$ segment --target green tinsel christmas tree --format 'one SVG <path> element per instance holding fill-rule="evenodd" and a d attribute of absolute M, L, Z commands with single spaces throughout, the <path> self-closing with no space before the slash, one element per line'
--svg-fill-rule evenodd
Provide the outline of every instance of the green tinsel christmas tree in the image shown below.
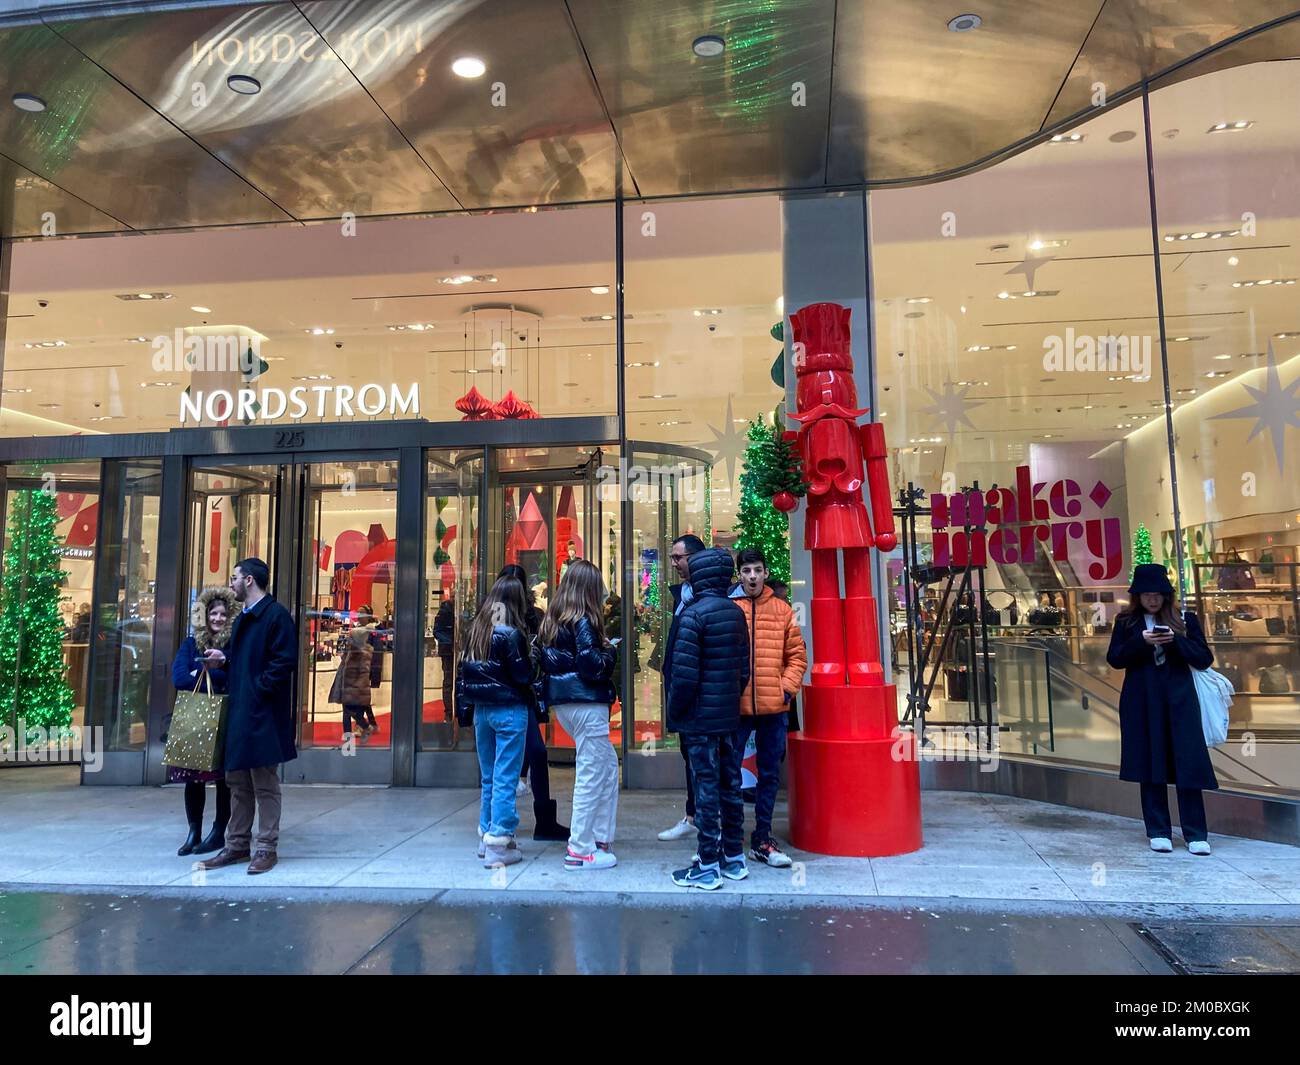
<path fill-rule="evenodd" d="M 735 548 L 757 547 L 763 551 L 771 579 L 789 583 L 790 578 L 789 518 L 773 505 L 772 497 L 783 490 L 797 497 L 805 493 L 807 486 L 802 480 L 798 455 L 792 444 L 784 440 L 779 430 L 767 425 L 757 417 L 747 428 L 748 445 L 745 457 L 745 469 L 740 478 L 741 494 L 737 518 L 737 527 L 740 535 Z"/>
<path fill-rule="evenodd" d="M 0 718 L 16 725 L 21 718 L 29 730 L 41 726 L 55 741 L 70 724 L 74 698 L 70 685 L 65 681 L 62 645 L 64 629 L 59 609 L 64 578 L 56 535 L 57 505 L 54 494 L 38 490 L 18 490 L 11 495 L 9 505 L 9 543 L 3 557 L 3 574 L 0 578 L 0 707 Z"/>
<path fill-rule="evenodd" d="M 1134 569 L 1139 565 L 1153 563 L 1153 557 L 1150 533 L 1144 523 L 1140 523 L 1135 533 L 1133 551 L 1133 561 Z"/>

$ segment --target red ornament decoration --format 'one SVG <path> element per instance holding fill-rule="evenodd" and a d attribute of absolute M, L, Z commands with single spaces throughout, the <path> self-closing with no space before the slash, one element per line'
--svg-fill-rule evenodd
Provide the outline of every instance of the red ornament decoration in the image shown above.
<path fill-rule="evenodd" d="M 787 491 L 782 491 L 775 494 L 772 498 L 772 503 L 775 508 L 781 512 L 788 513 L 794 510 L 797 505 L 797 499 L 793 494 Z"/>
<path fill-rule="evenodd" d="M 518 398 L 513 390 L 509 390 L 503 398 L 492 407 L 493 414 L 500 419 L 530 419 L 538 417 L 536 411 L 526 402 Z"/>
<path fill-rule="evenodd" d="M 919 766 L 914 733 L 899 728 L 895 685 L 884 683 L 871 574 L 871 548 L 889 551 L 896 545 L 883 427 L 880 423 L 856 424 L 866 410 L 858 408 L 850 344 L 849 309 L 830 302 L 806 306 L 791 316 L 795 359 L 798 432 L 785 435 L 798 441 L 807 493 L 804 546 L 812 555 L 812 659 L 809 684 L 804 689 L 803 730 L 790 736 L 789 810 L 792 842 L 799 849 L 846 856 L 883 856 L 914 851 L 921 846 Z M 843 559 L 844 588 L 840 587 L 840 555 Z M 871 502 L 870 515 L 864 500 L 864 489 Z"/>
<path fill-rule="evenodd" d="M 455 402 L 454 407 L 463 414 L 462 420 L 490 420 L 496 416 L 493 412 L 493 405 L 486 397 L 481 394 L 475 386 L 471 386 L 468 392 Z"/>

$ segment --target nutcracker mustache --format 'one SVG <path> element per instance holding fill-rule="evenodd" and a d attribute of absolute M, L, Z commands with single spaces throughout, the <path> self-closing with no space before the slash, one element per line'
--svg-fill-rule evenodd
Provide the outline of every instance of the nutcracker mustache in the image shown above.
<path fill-rule="evenodd" d="M 19 717 L 14 726 L 0 725 L 0 763 L 25 763 L 29 764 L 50 763 L 81 764 L 85 773 L 99 772 L 103 765 L 104 731 L 102 726 L 85 727 L 71 726 L 49 729 L 36 725 L 29 726 L 24 718 Z"/>

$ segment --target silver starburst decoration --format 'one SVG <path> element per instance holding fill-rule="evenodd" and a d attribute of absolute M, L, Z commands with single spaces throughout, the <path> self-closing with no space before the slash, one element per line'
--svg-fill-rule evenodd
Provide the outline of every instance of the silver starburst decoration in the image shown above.
<path fill-rule="evenodd" d="M 1034 290 L 1034 280 L 1037 269 L 1056 258 L 1050 255 L 1035 255 L 1027 253 L 1023 261 L 1007 271 L 1005 275 L 1022 274 L 1026 277 L 1026 288 L 1030 291 Z"/>
<path fill-rule="evenodd" d="M 975 429 L 967 413 L 977 407 L 982 406 L 983 402 L 971 402 L 965 398 L 969 390 L 969 386 L 962 387 L 960 392 L 955 391 L 953 382 L 944 382 L 942 395 L 926 386 L 926 390 L 935 401 L 932 406 L 921 408 L 921 412 L 943 422 L 950 436 L 955 434 L 960 424 Z"/>
<path fill-rule="evenodd" d="M 743 458 L 747 447 L 746 433 L 737 431 L 733 414 L 733 397 L 729 395 L 727 401 L 725 425 L 721 431 L 711 425 L 707 426 L 714 437 L 712 444 L 703 445 L 705 449 L 713 452 L 715 465 L 725 461 L 727 472 L 727 483 L 732 486 L 735 481 L 735 473 L 736 463 Z"/>
<path fill-rule="evenodd" d="M 1256 388 L 1243 383 L 1243 387 L 1254 401 L 1246 406 L 1214 416 L 1210 420 L 1227 419 L 1255 419 L 1255 424 L 1247 439 L 1247 443 L 1266 429 L 1269 433 L 1279 471 L 1284 472 L 1284 442 L 1287 427 L 1300 428 L 1300 374 L 1287 387 L 1281 384 L 1273 348 L 1270 341 L 1267 354 L 1267 365 L 1264 388 Z"/>

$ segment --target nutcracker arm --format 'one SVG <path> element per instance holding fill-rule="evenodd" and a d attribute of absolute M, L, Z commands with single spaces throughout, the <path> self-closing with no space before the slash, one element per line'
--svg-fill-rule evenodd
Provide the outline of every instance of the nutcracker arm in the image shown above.
<path fill-rule="evenodd" d="M 893 550 L 897 543 L 893 515 L 892 500 L 887 471 L 887 453 L 883 423 L 873 422 L 860 425 L 859 434 L 866 473 L 872 519 L 875 531 L 874 542 L 876 547 L 885 551 Z"/>

